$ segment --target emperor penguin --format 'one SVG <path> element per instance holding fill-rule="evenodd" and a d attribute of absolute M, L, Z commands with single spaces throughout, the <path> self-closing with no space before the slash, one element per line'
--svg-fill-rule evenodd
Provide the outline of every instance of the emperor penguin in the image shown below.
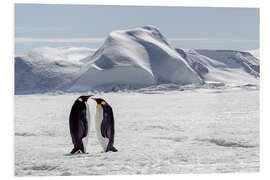
<path fill-rule="evenodd" d="M 70 112 L 69 121 L 70 132 L 72 140 L 74 147 L 70 153 L 73 154 L 80 151 L 85 154 L 88 140 L 88 133 L 90 129 L 90 117 L 89 106 L 87 102 L 88 98 L 92 96 L 93 95 L 88 95 L 86 96 L 81 96 L 75 100 Z"/>
<path fill-rule="evenodd" d="M 114 142 L 114 136 L 115 132 L 114 125 L 114 120 L 113 111 L 111 107 L 104 99 L 98 98 L 91 98 L 94 99 L 96 101 L 97 105 L 96 109 L 95 124 L 96 132 L 98 140 L 104 151 L 105 152 L 112 151 L 114 152 L 119 151 L 113 146 Z"/>

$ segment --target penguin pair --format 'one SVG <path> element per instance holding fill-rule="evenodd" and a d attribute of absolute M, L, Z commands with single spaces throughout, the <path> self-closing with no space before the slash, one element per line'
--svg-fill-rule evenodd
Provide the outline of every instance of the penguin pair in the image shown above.
<path fill-rule="evenodd" d="M 92 95 L 86 96 L 80 96 L 74 103 L 71 109 L 69 120 L 70 133 L 74 147 L 70 153 L 73 154 L 80 151 L 80 152 L 84 153 L 86 152 L 86 148 L 88 141 L 88 136 L 90 128 L 91 121 L 90 120 L 90 115 L 89 106 L 87 101 Z M 100 98 L 90 98 L 96 101 L 97 105 L 96 110 L 95 125 L 97 137 L 100 144 L 105 152 L 111 151 L 115 152 L 118 150 L 113 146 L 114 142 L 114 136 L 115 132 L 114 127 L 114 120 L 113 111 L 110 105 L 104 100 Z"/>

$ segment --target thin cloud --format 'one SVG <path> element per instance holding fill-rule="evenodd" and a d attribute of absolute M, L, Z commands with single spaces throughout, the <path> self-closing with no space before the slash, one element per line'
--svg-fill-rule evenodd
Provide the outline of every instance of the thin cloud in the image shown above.
<path fill-rule="evenodd" d="M 193 41 L 208 40 L 214 40 L 210 38 L 168 38 L 168 40 L 173 41 Z"/>
<path fill-rule="evenodd" d="M 57 38 L 15 38 L 15 43 L 47 43 L 97 43 L 104 42 L 105 40 L 105 38 L 65 38 L 61 39 Z"/>
<path fill-rule="evenodd" d="M 259 42 L 259 40 L 253 40 L 237 39 L 233 39 L 217 38 L 168 38 L 168 40 L 173 41 L 223 41 L 238 42 Z"/>
<path fill-rule="evenodd" d="M 105 38 L 61 38 L 63 39 L 59 38 L 15 38 L 15 43 L 56 43 L 101 43 L 105 41 Z M 240 42 L 259 42 L 259 40 L 250 40 L 236 39 L 210 38 L 168 38 L 169 41 L 221 41 Z"/>

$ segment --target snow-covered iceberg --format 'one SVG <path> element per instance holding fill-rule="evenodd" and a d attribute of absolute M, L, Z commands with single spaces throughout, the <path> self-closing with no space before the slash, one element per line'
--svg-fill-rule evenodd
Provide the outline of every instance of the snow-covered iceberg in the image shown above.
<path fill-rule="evenodd" d="M 252 84 L 259 85 L 259 71 L 260 69 L 259 60 L 247 52 L 236 51 L 232 50 L 198 50 L 176 49 L 179 54 L 183 57 L 205 82 L 209 81 L 210 82 L 221 82 L 227 84 L 237 85 Z"/>
<path fill-rule="evenodd" d="M 152 26 L 146 26 L 144 27 L 120 31 L 115 31 L 110 34 L 101 48 L 98 49 L 93 55 L 86 58 L 82 61 L 89 63 L 83 69 L 81 75 L 71 87 L 70 90 L 86 90 L 100 88 L 112 88 L 116 86 L 135 87 L 135 88 L 158 84 L 168 83 L 183 84 L 197 83 L 199 84 L 204 83 L 198 75 L 181 56 L 177 53 L 175 49 L 171 47 L 169 43 L 164 36 L 160 33 L 158 29 Z"/>
<path fill-rule="evenodd" d="M 68 49 L 42 48 L 35 49 L 25 56 L 15 58 L 15 93 L 27 93 L 53 91 L 57 90 L 72 91 L 81 91 L 99 89 L 109 89 L 122 87 L 129 88 L 134 88 L 145 87 L 151 85 L 166 83 L 185 84 L 195 83 L 199 84 L 204 83 L 198 75 L 189 65 L 176 51 L 159 31 L 158 29 L 152 26 L 146 26 L 138 28 L 120 31 L 111 32 L 102 46 L 95 53 L 89 52 L 88 57 L 84 50 L 80 49 L 82 52 L 80 61 L 77 51 Z"/>
<path fill-rule="evenodd" d="M 67 88 L 74 80 L 79 74 L 78 74 L 81 68 L 84 63 L 79 61 L 83 58 L 92 54 L 94 50 L 92 49 L 79 47 L 64 47 L 58 48 L 42 47 L 31 50 L 27 55 L 15 58 L 15 94 L 29 93 L 33 93 L 53 91 Z"/>
<path fill-rule="evenodd" d="M 197 50 L 175 49 L 155 26 L 146 26 L 132 29 L 116 31 L 111 32 L 103 44 L 99 49 L 95 50 L 88 48 L 78 48 L 74 47 L 54 48 L 44 47 L 34 49 L 26 55 L 15 58 L 15 94 L 34 93 L 57 91 L 69 91 L 112 90 L 125 88 L 130 89 L 146 87 L 167 84 L 185 85 L 190 84 L 201 85 L 208 81 L 225 84 L 259 84 L 259 60 L 247 52 L 215 50 Z"/>
<path fill-rule="evenodd" d="M 260 59 L 260 50 L 258 49 L 254 49 L 246 51 L 249 52 L 251 54 L 253 55 L 251 56 L 257 57 L 255 58 Z"/>

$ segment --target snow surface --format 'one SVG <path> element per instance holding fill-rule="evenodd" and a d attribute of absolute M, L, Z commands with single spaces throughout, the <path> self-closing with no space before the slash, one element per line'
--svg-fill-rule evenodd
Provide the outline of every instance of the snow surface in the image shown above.
<path fill-rule="evenodd" d="M 246 52 L 248 52 L 258 59 L 260 59 L 260 50 L 258 49 L 253 49 L 248 51 Z"/>
<path fill-rule="evenodd" d="M 202 50 L 180 49 L 176 49 L 177 51 L 190 65 L 200 76 L 204 81 L 221 82 L 228 85 L 235 85 L 254 84 L 259 85 L 259 66 L 260 68 L 259 60 L 247 52 L 236 51 L 228 50 Z"/>
<path fill-rule="evenodd" d="M 124 85 L 132 87 L 143 87 L 155 84 L 171 83 L 180 84 L 186 84 L 195 83 L 202 84 L 202 81 L 197 74 L 176 51 L 175 49 L 171 47 L 165 37 L 160 33 L 158 29 L 152 26 L 145 26 L 143 27 L 119 31 L 115 31 L 111 32 L 102 47 L 91 56 L 84 59 L 83 61 L 89 62 L 89 64 L 81 75 L 71 87 L 70 90 L 74 91 L 85 90 L 90 90 L 100 88 L 101 86 L 112 87 L 119 85 Z"/>
<path fill-rule="evenodd" d="M 65 47 L 57 48 L 43 47 L 34 49 L 26 55 L 15 58 L 15 176 L 74 175 L 140 174 L 189 173 L 246 172 L 259 172 L 259 89 L 260 67 L 259 60 L 254 52 L 248 51 L 175 49 L 155 26 L 144 26 L 137 28 L 111 32 L 102 46 L 96 50 L 80 47 Z M 90 107 L 92 123 L 89 136 L 89 142 L 87 148 L 88 154 L 68 155 L 73 146 L 69 132 L 68 118 L 73 101 L 82 94 L 93 94 L 103 98 L 112 105 L 115 115 L 116 127 L 115 146 L 119 152 L 103 153 L 96 137 L 94 119 L 96 105 L 94 101 L 88 100 Z"/>
<path fill-rule="evenodd" d="M 95 103 L 88 99 L 92 121 L 87 149 L 89 154 L 68 155 L 72 148 L 71 138 L 69 132 L 68 119 L 70 110 L 74 100 L 82 94 L 55 94 L 15 95 L 15 176 L 77 175 L 139 174 L 192 173 L 259 172 L 259 90 L 251 86 L 246 86 L 230 88 L 219 87 L 213 88 L 197 88 L 193 86 L 188 86 L 181 90 L 177 85 L 166 85 L 174 87 L 176 91 L 166 91 L 163 84 L 150 88 L 124 92 L 95 94 L 96 97 L 103 97 L 113 108 L 115 116 L 115 146 L 119 152 L 102 153 L 102 149 L 97 140 L 94 127 Z"/>
<path fill-rule="evenodd" d="M 76 47 L 66 46 L 64 47 L 59 47 L 55 48 L 49 47 L 42 47 L 36 48 L 31 51 L 26 55 L 30 57 L 31 57 L 33 61 L 38 61 L 36 60 L 43 61 L 75 61 L 75 62 L 84 58 L 94 53 L 95 51 L 95 49 L 88 48 L 84 47 Z"/>
<path fill-rule="evenodd" d="M 32 93 L 53 91 L 64 88 L 74 80 L 78 75 L 78 73 L 84 63 L 80 61 L 83 58 L 92 54 L 94 51 L 93 49 L 81 47 L 63 47 L 57 48 L 43 47 L 34 49 L 25 56 L 15 58 L 15 93 Z"/>
<path fill-rule="evenodd" d="M 250 84 L 259 85 L 259 60 L 253 56 L 248 52 L 225 50 L 186 50 L 173 48 L 167 40 L 156 27 L 150 26 L 145 26 L 137 28 L 111 32 L 102 46 L 95 51 L 94 49 L 70 47 L 56 48 L 43 47 L 34 49 L 25 56 L 15 58 L 15 94 L 25 94 L 49 92 L 61 91 L 70 92 L 80 92 L 92 90 L 107 91 L 113 91 L 116 89 L 134 89 L 143 88 L 155 85 L 166 84 L 174 84 L 178 85 L 197 84 L 202 85 L 209 82 L 220 84 L 235 86 Z"/>
<path fill-rule="evenodd" d="M 102 47 L 93 54 L 78 60 L 78 53 L 73 51 L 66 53 L 62 49 L 44 48 L 34 50 L 24 57 L 19 57 L 15 58 L 15 93 L 18 94 L 55 91 L 59 90 L 66 91 L 83 91 L 103 88 L 108 89 L 120 86 L 131 88 L 138 88 L 156 84 L 173 83 L 182 85 L 191 83 L 202 84 L 203 82 L 198 75 L 181 56 L 177 53 L 175 49 L 171 47 L 165 37 L 161 34 L 157 28 L 150 26 L 120 31 L 115 31 L 111 32 Z M 83 51 L 82 56 L 86 56 L 85 51 Z M 75 57 L 73 61 L 69 60 Z"/>

